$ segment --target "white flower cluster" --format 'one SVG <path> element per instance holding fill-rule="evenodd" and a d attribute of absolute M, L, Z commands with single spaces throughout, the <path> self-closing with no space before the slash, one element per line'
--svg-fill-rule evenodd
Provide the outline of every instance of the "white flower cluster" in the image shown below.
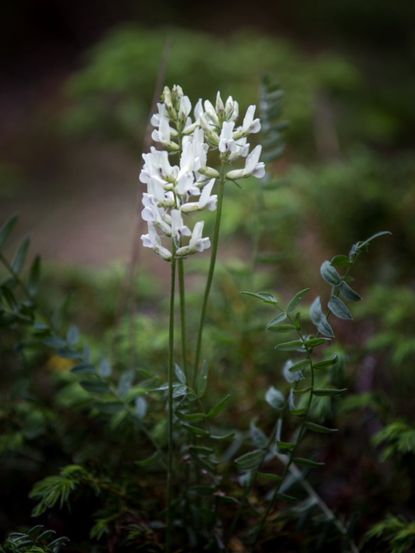
<path fill-rule="evenodd" d="M 216 211 L 217 195 L 211 194 L 217 178 L 228 178 L 232 180 L 250 176 L 261 178 L 265 175 L 264 163 L 260 162 L 261 146 L 256 146 L 249 154 L 248 134 L 260 132 L 260 119 L 254 119 L 255 106 L 249 106 L 241 126 L 235 127 L 239 112 L 238 103 L 229 97 L 224 104 L 218 92 L 215 107 L 207 99 L 203 104 L 200 99 L 195 106 L 191 118 L 192 106 L 188 97 L 184 95 L 180 86 L 175 85 L 171 89 L 164 87 L 162 102 L 158 104 L 158 113 L 153 115 L 151 122 L 155 129 L 152 134 L 153 140 L 161 144 L 162 151 L 152 147 L 149 153 L 143 155 L 144 163 L 140 176 L 141 182 L 147 185 L 147 192 L 143 194 L 142 219 L 148 223 L 148 233 L 141 236 L 143 245 L 152 249 L 165 260 L 169 261 L 174 257 L 184 257 L 210 248 L 210 239 L 203 236 L 204 220 L 197 221 L 191 230 L 183 220 L 183 215 L 204 210 Z M 207 157 L 210 150 L 219 150 L 223 173 L 207 165 Z M 246 159 L 242 169 L 232 169 L 233 163 L 240 158 Z M 177 164 L 172 164 L 169 158 L 177 156 Z M 163 246 L 162 237 L 170 238 Z"/>

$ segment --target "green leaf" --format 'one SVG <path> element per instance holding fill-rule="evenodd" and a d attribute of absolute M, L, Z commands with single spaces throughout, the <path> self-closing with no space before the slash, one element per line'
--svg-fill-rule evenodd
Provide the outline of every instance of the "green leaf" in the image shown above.
<path fill-rule="evenodd" d="M 47 346 L 52 348 L 55 349 L 65 348 L 67 342 L 60 337 L 58 336 L 49 336 L 51 337 L 46 337 L 43 341 L 43 343 Z"/>
<path fill-rule="evenodd" d="M 295 325 L 289 324 L 279 324 L 281 325 L 276 325 L 272 327 L 267 327 L 268 329 L 269 330 L 273 332 L 282 333 L 286 332 L 295 331 L 296 329 Z"/>
<path fill-rule="evenodd" d="M 207 416 L 206 414 L 202 412 L 196 413 L 183 413 L 179 411 L 176 411 L 176 415 L 181 419 L 185 421 L 188 421 L 196 423 L 206 420 Z"/>
<path fill-rule="evenodd" d="M 17 309 L 19 304 L 13 293 L 9 287 L 5 285 L 1 287 L 1 290 L 2 294 L 10 309 Z"/>
<path fill-rule="evenodd" d="M 196 436 L 209 436 L 209 432 L 206 430 L 201 428 L 187 423 L 183 423 L 183 427 Z"/>
<path fill-rule="evenodd" d="M 321 301 L 319 296 L 313 302 L 310 307 L 310 317 L 313 323 L 317 328 L 320 333 L 324 336 L 328 338 L 334 338 L 334 333 L 332 328 L 328 321 L 326 316 L 323 312 L 321 306 Z"/>
<path fill-rule="evenodd" d="M 306 409 L 304 408 L 299 408 L 295 409 L 291 409 L 289 413 L 295 416 L 302 417 L 306 414 Z"/>
<path fill-rule="evenodd" d="M 277 389 L 275 387 L 271 386 L 267 391 L 265 395 L 265 399 L 268 404 L 273 408 L 277 410 L 281 410 L 284 407 L 285 401 L 283 394 Z"/>
<path fill-rule="evenodd" d="M 322 264 L 320 268 L 320 272 L 323 279 L 328 283 L 332 285 L 337 285 L 341 282 L 341 278 L 339 274 L 335 268 L 330 262 L 331 261 L 325 260 Z"/>
<path fill-rule="evenodd" d="M 327 338 L 312 337 L 312 338 L 307 339 L 305 342 L 305 346 L 308 348 L 314 348 L 327 343 Z"/>
<path fill-rule="evenodd" d="M 155 464 L 159 462 L 161 458 L 160 453 L 159 451 L 155 451 L 152 455 L 146 458 L 141 460 L 135 461 L 135 464 L 143 468 L 149 467 L 153 467 Z"/>
<path fill-rule="evenodd" d="M 329 396 L 338 395 L 343 393 L 347 391 L 347 388 L 316 388 L 314 389 L 313 390 L 313 394 L 317 396 Z"/>
<path fill-rule="evenodd" d="M 334 428 L 329 428 L 319 424 L 310 421 L 306 421 L 304 424 L 307 429 L 312 431 L 314 432 L 326 434 L 334 433 L 338 431 L 338 429 Z"/>
<path fill-rule="evenodd" d="M 290 365 L 288 370 L 291 372 L 297 372 L 310 366 L 310 361 L 309 359 L 305 359 L 294 363 L 291 365 Z"/>
<path fill-rule="evenodd" d="M 146 400 L 144 397 L 140 396 L 135 399 L 135 412 L 139 419 L 143 419 L 144 418 L 146 414 L 148 409 L 148 405 Z"/>
<path fill-rule="evenodd" d="M 354 245 L 355 249 L 360 250 L 367 247 L 372 241 L 380 237 L 385 236 L 391 235 L 393 234 L 389 231 L 379 231 L 371 236 L 367 239 L 361 242 L 359 242 Z"/>
<path fill-rule="evenodd" d="M 263 450 L 258 449 L 247 453 L 235 459 L 235 462 L 241 470 L 251 470 L 257 468 L 262 461 L 264 454 Z"/>
<path fill-rule="evenodd" d="M 24 264 L 27 254 L 30 243 L 30 238 L 26 236 L 20 244 L 15 256 L 11 264 L 13 271 L 17 274 L 19 274 Z"/>
<path fill-rule="evenodd" d="M 337 317 L 341 319 L 348 320 L 353 320 L 352 314 L 349 308 L 341 299 L 336 296 L 332 296 L 328 303 L 328 307 L 333 314 Z"/>
<path fill-rule="evenodd" d="M 339 267 L 341 268 L 348 267 L 351 263 L 349 257 L 345 255 L 335 255 L 330 261 L 331 265 L 335 267 Z"/>
<path fill-rule="evenodd" d="M 304 351 L 303 341 L 299 340 L 292 340 L 290 341 L 285 342 L 275 345 L 274 349 L 278 351 Z"/>
<path fill-rule="evenodd" d="M 82 388 L 91 393 L 101 394 L 109 392 L 109 388 L 107 383 L 100 380 L 83 380 L 85 381 L 80 381 L 79 383 L 82 387 Z"/>
<path fill-rule="evenodd" d="M 310 289 L 309 288 L 305 288 L 296 293 L 292 299 L 290 301 L 287 307 L 287 313 L 292 313 L 300 303 L 303 299 Z"/>
<path fill-rule="evenodd" d="M 213 407 L 211 408 L 207 414 L 208 419 L 209 418 L 215 418 L 224 408 L 231 396 L 227 394 Z"/>
<path fill-rule="evenodd" d="M 186 383 L 186 376 L 184 372 L 180 366 L 176 363 L 175 366 L 175 373 L 177 378 L 180 383 L 185 385 Z"/>
<path fill-rule="evenodd" d="M 107 401 L 97 401 L 96 404 L 100 411 L 107 414 L 115 414 L 125 409 L 125 405 L 120 401 L 114 400 L 111 400 Z"/>
<path fill-rule="evenodd" d="M 324 316 L 317 326 L 317 328 L 321 335 L 322 335 L 327 338 L 331 339 L 335 337 L 334 332 L 332 327 L 325 316 Z"/>
<path fill-rule="evenodd" d="M 71 368 L 71 372 L 75 374 L 89 374 L 96 373 L 96 371 L 95 367 L 91 364 L 87 363 L 83 363 L 75 366 Z"/>
<path fill-rule="evenodd" d="M 294 463 L 301 466 L 312 467 L 314 467 L 312 468 L 324 466 L 325 463 L 321 462 L 318 462 L 307 458 L 301 457 L 294 457 L 293 460 Z"/>
<path fill-rule="evenodd" d="M 266 327 L 267 329 L 272 330 L 273 328 L 274 327 L 283 321 L 286 320 L 287 316 L 286 313 L 281 313 L 278 315 L 267 324 Z"/>
<path fill-rule="evenodd" d="M 41 263 L 41 259 L 39 255 L 37 255 L 34 260 L 31 266 L 28 279 L 28 288 L 31 295 L 34 295 L 37 291 L 40 278 Z"/>
<path fill-rule="evenodd" d="M 277 441 L 277 445 L 279 450 L 282 452 L 287 452 L 291 451 L 295 448 L 296 444 L 295 442 L 289 442 L 281 441 Z"/>
<path fill-rule="evenodd" d="M 318 370 L 320 369 L 327 368 L 334 365 L 337 361 L 338 358 L 336 354 L 331 358 L 327 359 L 326 359 L 314 364 L 313 365 L 314 370 Z"/>
<path fill-rule="evenodd" d="M 194 445 L 190 445 L 189 448 L 189 450 L 193 451 L 198 454 L 206 455 L 210 455 L 214 453 L 214 449 L 210 447 L 200 446 Z"/>
<path fill-rule="evenodd" d="M 265 303 L 274 305 L 278 303 L 278 302 L 277 298 L 273 295 L 269 293 L 265 292 L 264 292 L 263 292 L 241 291 L 241 294 L 247 295 L 255 298 Z"/>
<path fill-rule="evenodd" d="M 1 250 L 16 224 L 18 219 L 18 215 L 13 215 L 3 224 L 0 230 L 0 250 Z"/>
<path fill-rule="evenodd" d="M 67 331 L 66 340 L 69 345 L 72 346 L 78 343 L 79 341 L 80 335 L 78 327 L 75 325 L 71 325 Z"/>
<path fill-rule="evenodd" d="M 277 483 L 281 482 L 282 478 L 281 476 L 276 474 L 270 473 L 258 472 L 257 474 L 257 478 L 260 480 L 269 481 Z"/>
<path fill-rule="evenodd" d="M 222 440 L 226 440 L 234 438 L 235 434 L 235 432 L 231 431 L 233 432 L 229 432 L 222 434 L 210 434 L 210 439 L 218 440 L 218 441 Z"/>
<path fill-rule="evenodd" d="M 264 432 L 257 426 L 256 425 L 254 421 L 251 421 L 250 426 L 250 436 L 254 446 L 258 448 L 264 448 L 266 447 L 268 443 L 268 439 Z"/>
<path fill-rule="evenodd" d="M 359 301 L 362 299 L 360 295 L 354 290 L 353 290 L 347 282 L 343 281 L 342 281 L 339 286 L 339 290 L 344 299 L 352 301 Z"/>
<path fill-rule="evenodd" d="M 324 315 L 322 311 L 321 302 L 320 297 L 316 297 L 314 301 L 312 303 L 309 310 L 310 314 L 311 321 L 316 325 L 320 322 L 321 319 Z"/>

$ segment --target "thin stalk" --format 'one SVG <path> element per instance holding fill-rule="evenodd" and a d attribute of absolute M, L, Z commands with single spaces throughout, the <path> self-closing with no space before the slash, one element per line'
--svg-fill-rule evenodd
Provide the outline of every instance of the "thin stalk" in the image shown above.
<path fill-rule="evenodd" d="M 183 369 L 186 376 L 186 381 L 189 382 L 189 376 L 187 370 L 187 341 L 186 320 L 185 297 L 185 289 L 184 266 L 184 261 L 181 257 L 178 261 L 179 292 L 180 300 L 180 309 L 181 331 L 181 338 L 182 360 Z"/>
<path fill-rule="evenodd" d="M 167 508 L 166 549 L 166 553 L 172 552 L 173 522 L 172 502 L 173 496 L 173 406 L 173 390 L 174 368 L 174 319 L 175 297 L 176 263 L 174 247 L 173 245 L 173 255 L 171 263 L 171 278 L 170 301 L 169 334 L 169 354 L 168 377 L 168 445 L 167 480 L 167 494 L 166 498 Z"/>
<path fill-rule="evenodd" d="M 221 169 L 219 181 L 218 199 L 215 224 L 212 242 L 211 256 L 208 274 L 204 294 L 198 331 L 194 366 L 193 373 L 193 385 L 195 385 L 197 381 L 198 372 L 201 352 L 202 340 L 204 326 L 206 314 L 207 305 L 214 274 L 218 247 L 223 204 L 225 177 L 225 166 L 223 162 Z"/>

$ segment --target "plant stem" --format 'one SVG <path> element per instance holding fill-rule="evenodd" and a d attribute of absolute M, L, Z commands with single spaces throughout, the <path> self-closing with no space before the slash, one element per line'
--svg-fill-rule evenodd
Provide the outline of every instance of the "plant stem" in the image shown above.
<path fill-rule="evenodd" d="M 218 246 L 221 221 L 224 192 L 225 174 L 225 164 L 222 163 L 220 174 L 219 182 L 218 199 L 216 217 L 213 237 L 212 242 L 212 247 L 211 256 L 207 280 L 205 288 L 200 319 L 198 332 L 194 366 L 193 373 L 193 386 L 196 385 L 198 373 L 201 351 L 203 330 L 205 321 L 206 311 L 209 296 L 213 278 L 215 268 Z"/>
<path fill-rule="evenodd" d="M 172 549 L 172 525 L 173 521 L 172 504 L 173 492 L 172 494 L 173 458 L 173 389 L 174 367 L 174 319 L 175 297 L 176 263 L 174 247 L 173 245 L 173 254 L 171 264 L 171 278 L 170 301 L 169 334 L 169 353 L 168 376 L 168 451 L 167 474 L 167 495 L 166 499 L 167 507 L 166 549 L 166 553 L 170 553 Z"/>
<path fill-rule="evenodd" d="M 181 330 L 181 337 L 182 359 L 182 363 L 184 372 L 186 376 L 186 381 L 189 382 L 189 376 L 187 370 L 187 344 L 186 321 L 185 298 L 185 290 L 184 267 L 184 261 L 181 257 L 178 261 L 179 292 L 180 296 L 180 308 Z"/>

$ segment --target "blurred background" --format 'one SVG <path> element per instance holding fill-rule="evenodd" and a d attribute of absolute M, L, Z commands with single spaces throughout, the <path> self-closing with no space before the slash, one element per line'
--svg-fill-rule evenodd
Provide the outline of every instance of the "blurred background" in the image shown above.
<path fill-rule="evenodd" d="M 261 236 L 251 239 L 257 215 L 250 208 L 258 199 L 255 182 L 227 191 L 221 257 L 206 344 L 221 377 L 242 370 L 246 377 L 236 390 L 244 399 L 229 415 L 242 426 L 248 425 L 256 401 L 261 402 L 266 383 L 279 383 L 281 359 L 271 349 L 264 353 L 261 323 L 254 305 L 241 301 L 240 289 L 263 286 L 287 295 L 307 285 L 323 291 L 318 269 L 322 261 L 337 253 L 346 253 L 351 244 L 381 230 L 391 230 L 393 236 L 375 242 L 355 275 L 366 300 L 355 309 L 356 325 L 339 324 L 341 347 L 349 368 L 338 367 L 333 378 L 346 384 L 351 393 L 335 412 L 322 405 L 321 416 L 340 418 L 343 440 L 326 451 L 332 462 L 321 491 L 332 507 L 347 514 L 359 512 L 358 536 L 391 511 L 413 519 L 415 484 L 413 458 L 415 446 L 414 414 L 415 290 L 415 3 L 405 0 L 316 0 L 201 3 L 187 0 L 141 2 L 132 0 L 76 2 L 22 0 L 3 4 L 0 26 L 1 78 L 0 97 L 0 219 L 19 211 L 19 234 L 31 233 L 33 250 L 42 254 L 45 262 L 45 302 L 51 311 L 61 304 L 67 321 L 77 323 L 93 345 L 115 355 L 120 373 L 136 361 L 145 366 L 158 363 L 166 348 L 163 284 L 167 266 L 151 253 L 138 250 L 137 212 L 139 201 L 138 171 L 149 112 L 159 76 L 167 84 L 179 83 L 194 102 L 201 96 L 214 98 L 217 90 L 238 99 L 244 108 L 259 101 L 261 80 L 266 74 L 284 90 L 281 119 L 287 123 L 284 155 L 268 166 L 270 178 L 260 201 Z M 7 398 L 27 392 L 35 381 L 29 407 L 10 403 L 19 421 L 11 423 L 6 407 L 0 416 L 6 438 L 0 444 L 4 477 L 15 481 L 16 502 L 11 512 L 0 516 L 0 529 L 4 533 L 29 519 L 31 504 L 26 498 L 30 485 L 65 462 L 93 457 L 89 444 L 71 443 L 65 431 L 73 425 L 69 395 L 53 397 L 45 388 L 41 372 L 46 366 L 57 389 L 65 388 L 60 379 L 69 366 L 55 357 L 29 360 L 30 372 L 20 372 L 7 337 L 2 341 L 2 362 L 11 372 L 3 379 Z M 384 438 L 389 447 L 385 466 L 372 436 L 398 421 L 405 426 Z M 48 407 L 66 413 L 51 438 Z M 188 300 L 198 307 L 198 280 L 195 276 Z M 131 332 L 139 334 L 141 346 L 131 345 Z M 16 443 L 6 437 L 18 428 L 20 437 Z M 204 264 L 196 259 L 191 267 L 196 274 Z M 218 379 L 218 394 L 227 387 Z M 253 248 L 258 255 L 250 265 Z M 401 444 L 402 428 L 408 433 Z"/>
<path fill-rule="evenodd" d="M 351 228 L 356 223 L 377 226 L 376 218 L 390 217 L 383 222 L 390 226 L 393 218 L 401 223 L 399 243 L 403 251 L 411 244 L 411 204 L 414 200 L 409 185 L 412 175 L 410 156 L 413 148 L 415 115 L 414 36 L 415 7 L 409 2 L 340 0 L 259 2 L 253 7 L 234 2 L 211 2 L 208 7 L 188 0 L 147 3 L 134 1 L 71 3 L 48 0 L 42 2 L 20 1 L 4 5 L 0 41 L 2 64 L 0 100 L 0 190 L 2 218 L 18 208 L 23 226 L 31 231 L 38 248 L 50 260 L 101 266 L 129 258 L 138 191 L 137 175 L 144 131 L 162 58 L 166 58 L 165 82 L 180 82 L 192 99 L 214 96 L 218 89 L 239 99 L 243 105 L 257 101 L 260 77 L 267 72 L 279 81 L 285 92 L 284 117 L 289 123 L 286 154 L 276 172 L 306 186 L 308 195 L 318 194 L 321 186 L 327 186 L 329 196 L 346 187 L 350 207 L 341 216 Z M 338 234 L 350 239 L 338 221 Z M 301 163 L 301 175 L 292 171 Z"/>

